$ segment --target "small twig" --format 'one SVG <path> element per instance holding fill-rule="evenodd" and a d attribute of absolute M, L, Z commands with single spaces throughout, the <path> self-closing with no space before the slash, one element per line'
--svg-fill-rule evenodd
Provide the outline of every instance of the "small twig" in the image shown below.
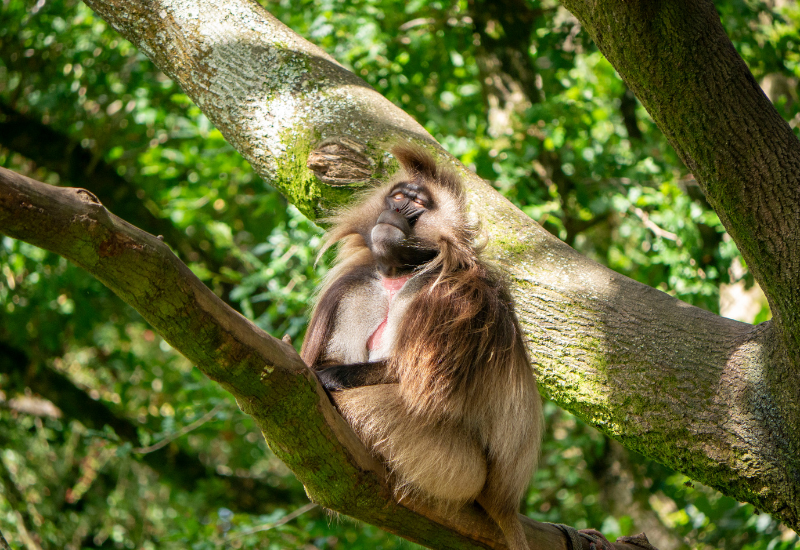
<path fill-rule="evenodd" d="M 298 245 L 291 245 L 287 251 L 279 258 L 278 262 L 281 263 L 286 261 L 292 256 L 293 256 L 298 249 Z"/>
<path fill-rule="evenodd" d="M 677 234 L 665 230 L 650 220 L 648 213 L 637 207 L 633 207 L 631 210 L 634 214 L 642 220 L 643 225 L 654 233 L 658 237 L 674 241 L 679 247 L 683 244 Z"/>
<path fill-rule="evenodd" d="M 232 540 L 253 534 L 259 532 L 267 531 L 285 524 L 292 520 L 317 507 L 318 504 L 311 502 L 297 509 L 274 523 L 264 525 L 226 537 L 222 544 Z"/>
<path fill-rule="evenodd" d="M 36 519 L 27 505 L 25 496 L 16 485 L 11 473 L 0 457 L 0 487 L 2 490 L 1 496 L 7 501 L 16 517 L 17 522 L 18 532 L 23 544 L 30 550 L 43 550 L 37 540 L 37 536 L 34 528 L 37 523 Z"/>
<path fill-rule="evenodd" d="M 160 449 L 176 439 L 197 428 L 209 420 L 224 407 L 225 403 L 221 402 L 200 418 L 176 432 L 168 436 L 164 439 L 152 445 L 145 447 L 134 448 L 132 451 L 139 454 L 146 454 Z"/>
<path fill-rule="evenodd" d="M 436 20 L 432 18 L 416 18 L 406 22 L 399 26 L 399 30 L 406 31 L 419 26 L 430 25 L 435 24 Z"/>
<path fill-rule="evenodd" d="M 45 417 L 57 419 L 63 416 L 62 411 L 50 401 L 45 399 L 26 396 L 21 396 L 5 400 L 0 396 L 0 408 L 11 410 L 22 414 L 40 417 Z"/>

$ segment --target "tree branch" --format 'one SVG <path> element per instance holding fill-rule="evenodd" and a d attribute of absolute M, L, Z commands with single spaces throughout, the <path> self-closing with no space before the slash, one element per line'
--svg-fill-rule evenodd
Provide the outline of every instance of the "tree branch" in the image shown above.
<path fill-rule="evenodd" d="M 220 402 L 213 408 L 207 412 L 201 417 L 172 434 L 154 444 L 144 447 L 138 447 L 131 450 L 138 454 L 147 454 L 155 452 L 163 448 L 168 445 L 173 441 L 194 430 L 201 426 L 210 420 L 220 411 L 224 409 L 224 402 Z"/>
<path fill-rule="evenodd" d="M 382 156 L 389 144 L 402 136 L 412 137 L 433 143 L 433 139 L 415 120 L 404 113 L 319 48 L 301 38 L 267 12 L 243 0 L 238 0 L 236 6 L 211 2 L 150 2 L 142 0 L 91 0 L 86 3 L 124 36 L 138 46 L 199 105 L 212 122 L 263 178 L 280 190 L 309 218 L 316 218 L 322 208 L 343 202 L 350 193 L 332 193 L 321 184 L 306 165 L 308 154 L 321 137 L 357 135 L 371 156 L 379 160 L 372 165 L 372 176 L 384 174 Z"/>

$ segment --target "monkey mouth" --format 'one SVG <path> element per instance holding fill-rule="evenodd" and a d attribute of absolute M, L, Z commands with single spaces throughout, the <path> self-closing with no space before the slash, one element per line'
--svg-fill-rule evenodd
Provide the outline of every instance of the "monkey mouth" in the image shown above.
<path fill-rule="evenodd" d="M 389 225 L 401 231 L 404 237 L 410 234 L 411 230 L 411 227 L 408 220 L 401 214 L 393 210 L 386 209 L 380 214 L 377 220 L 373 231 L 381 225 Z"/>
<path fill-rule="evenodd" d="M 373 227 L 372 233 L 375 234 L 376 231 L 387 235 L 393 235 L 395 240 L 400 240 L 405 239 L 407 232 L 402 224 L 394 222 L 384 222 L 378 223 Z"/>
<path fill-rule="evenodd" d="M 397 224 L 387 223 L 378 223 L 373 228 L 370 235 L 373 244 L 381 249 L 386 248 L 388 253 L 389 251 L 405 241 L 406 235 L 401 228 Z"/>

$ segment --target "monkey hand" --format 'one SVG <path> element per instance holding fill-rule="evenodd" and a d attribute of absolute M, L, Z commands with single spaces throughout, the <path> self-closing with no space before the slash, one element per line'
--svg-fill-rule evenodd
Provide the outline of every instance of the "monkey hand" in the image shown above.
<path fill-rule="evenodd" d="M 342 390 L 348 388 L 346 381 L 347 377 L 346 372 L 342 372 L 347 368 L 347 365 L 339 365 L 330 367 L 317 371 L 317 375 L 325 390 L 329 392 Z"/>
<path fill-rule="evenodd" d="M 365 386 L 398 382 L 396 376 L 391 376 L 387 371 L 387 364 L 383 361 L 329 366 L 316 371 L 318 377 L 323 386 L 328 392 L 348 389 Z"/>

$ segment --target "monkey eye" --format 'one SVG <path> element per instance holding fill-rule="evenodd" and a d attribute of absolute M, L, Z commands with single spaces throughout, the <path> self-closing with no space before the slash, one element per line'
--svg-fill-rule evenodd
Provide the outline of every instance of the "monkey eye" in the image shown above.
<path fill-rule="evenodd" d="M 402 193 L 398 192 L 393 195 L 393 199 L 396 200 L 403 200 L 405 199 L 405 195 Z"/>
<path fill-rule="evenodd" d="M 412 201 L 414 204 L 421 208 L 425 208 L 425 203 L 420 199 L 416 199 Z"/>

